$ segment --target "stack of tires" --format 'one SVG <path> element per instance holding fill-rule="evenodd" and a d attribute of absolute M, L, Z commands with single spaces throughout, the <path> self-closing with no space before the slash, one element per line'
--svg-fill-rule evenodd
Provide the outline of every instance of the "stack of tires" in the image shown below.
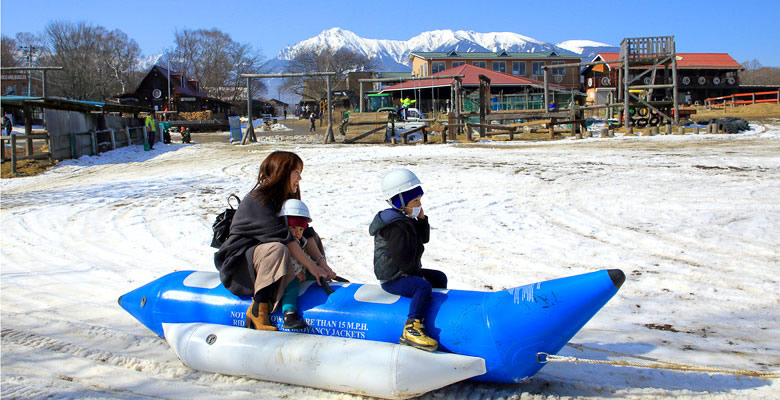
<path fill-rule="evenodd" d="M 719 132 L 732 133 L 739 133 L 750 129 L 749 124 L 746 120 L 740 118 L 730 117 L 723 118 L 697 121 L 698 124 L 705 125 L 712 123 L 717 124 Z"/>

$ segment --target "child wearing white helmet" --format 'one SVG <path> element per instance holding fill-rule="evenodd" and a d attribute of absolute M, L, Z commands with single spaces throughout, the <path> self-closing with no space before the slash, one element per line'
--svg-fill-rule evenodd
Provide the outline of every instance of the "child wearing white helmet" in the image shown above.
<path fill-rule="evenodd" d="M 294 279 L 285 287 L 281 302 L 283 314 L 283 329 L 303 329 L 308 326 L 304 320 L 297 314 L 297 300 L 300 283 L 307 279 L 315 279 L 313 275 L 309 274 L 302 263 L 302 262 L 291 256 L 291 262 L 295 271 L 297 279 Z M 278 214 L 282 221 L 303 250 L 305 255 L 317 264 L 319 260 L 314 261 L 306 248 L 307 240 L 303 235 L 304 230 L 308 227 L 308 223 L 312 221 L 308 208 L 302 201 L 295 199 L 287 199 L 283 205 L 281 210 Z"/>
<path fill-rule="evenodd" d="M 421 261 L 425 243 L 429 241 L 430 227 L 421 203 L 421 198 L 424 193 L 419 180 L 415 174 L 407 169 L 396 169 L 391 171 L 382 180 L 382 191 L 391 207 L 378 213 L 373 220 L 368 231 L 375 239 L 374 262 L 374 272 L 382 287 L 387 292 L 405 297 L 411 298 L 408 316 L 399 343 L 428 351 L 435 351 L 439 343 L 426 333 L 424 323 L 432 288 L 447 288 L 447 277 L 443 272 L 422 268 Z"/>

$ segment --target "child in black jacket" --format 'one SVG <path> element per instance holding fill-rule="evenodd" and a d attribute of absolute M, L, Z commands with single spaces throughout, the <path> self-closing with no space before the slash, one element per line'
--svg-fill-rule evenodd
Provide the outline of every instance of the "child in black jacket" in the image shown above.
<path fill-rule="evenodd" d="M 432 288 L 447 288 L 447 276 L 439 271 L 421 268 L 421 259 L 425 244 L 429 239 L 430 227 L 421 205 L 422 190 L 420 180 L 408 169 L 396 169 L 386 175 L 382 183 L 383 191 L 392 207 L 377 213 L 369 228 L 369 233 L 375 237 L 374 271 L 384 290 L 390 293 L 411 298 L 409 314 L 399 343 L 434 352 L 438 346 L 438 342 L 427 335 L 423 323 L 431 294 Z"/>

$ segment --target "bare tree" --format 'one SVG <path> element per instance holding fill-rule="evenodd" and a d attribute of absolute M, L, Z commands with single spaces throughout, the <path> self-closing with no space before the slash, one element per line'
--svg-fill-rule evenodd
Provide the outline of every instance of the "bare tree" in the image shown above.
<path fill-rule="evenodd" d="M 377 69 L 377 63 L 366 56 L 344 49 L 337 50 L 329 49 L 319 50 L 311 48 L 299 52 L 289 64 L 287 72 L 293 73 L 336 72 L 337 76 L 331 77 L 331 89 L 335 88 L 344 84 L 346 80 L 346 72 L 371 71 Z M 326 77 L 307 77 L 305 78 L 288 78 L 282 86 L 282 89 L 288 92 L 294 93 L 305 98 L 316 100 L 327 95 Z"/>
<path fill-rule="evenodd" d="M 135 66 L 141 55 L 140 49 L 137 43 L 120 30 L 115 30 L 107 33 L 106 37 L 106 41 L 102 57 L 109 69 L 110 74 L 119 85 L 122 93 L 134 88 L 139 82 L 139 77 L 135 70 Z"/>
<path fill-rule="evenodd" d="M 745 61 L 742 64 L 746 71 L 755 70 L 762 68 L 762 64 L 756 59 L 751 59 L 753 60 Z"/>
<path fill-rule="evenodd" d="M 17 41 L 10 37 L 2 35 L 2 39 L 0 47 L 0 64 L 4 67 L 15 67 L 20 65 L 18 48 L 19 46 Z"/>
<path fill-rule="evenodd" d="M 112 96 L 123 92 L 130 87 L 133 75 L 133 67 L 137 62 L 140 52 L 137 43 L 119 30 L 109 31 L 101 26 L 95 26 L 85 22 L 53 21 L 45 27 L 46 51 L 44 56 L 49 64 L 64 67 L 63 71 L 53 74 L 51 81 L 54 94 L 75 99 L 102 101 Z"/>
<path fill-rule="evenodd" d="M 245 99 L 245 83 L 239 76 L 245 73 L 259 73 L 262 68 L 262 53 L 258 50 L 253 49 L 251 45 L 236 42 L 227 34 L 217 29 L 207 30 L 202 29 L 196 30 L 185 29 L 175 31 L 175 43 L 174 48 L 166 52 L 167 59 L 181 59 L 181 73 L 197 78 L 203 90 L 210 95 L 228 101 L 236 102 Z M 253 80 L 253 94 L 264 93 L 266 89 L 264 84 L 258 80 Z"/>

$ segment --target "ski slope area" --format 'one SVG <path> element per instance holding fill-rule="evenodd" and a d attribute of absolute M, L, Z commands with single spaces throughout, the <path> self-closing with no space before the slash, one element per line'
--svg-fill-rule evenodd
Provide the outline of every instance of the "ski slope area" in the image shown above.
<path fill-rule="evenodd" d="M 118 399 L 164 398 L 169 399 L 358 399 L 358 396 L 191 370 L 182 364 L 166 343 L 118 307 L 117 297 L 174 270 L 214 271 L 210 226 L 232 192 L 242 196 L 254 186 L 260 162 L 274 149 L 295 151 L 305 161 L 301 191 L 326 246 L 329 263 L 339 274 L 355 282 L 375 282 L 372 266 L 373 242 L 367 228 L 375 213 L 386 207 L 380 195 L 380 178 L 393 167 L 411 168 L 424 184 L 423 206 L 432 228 L 422 265 L 447 272 L 451 289 L 496 290 L 608 268 L 620 268 L 628 276 L 620 291 L 571 341 L 588 347 L 692 364 L 758 371 L 780 371 L 780 122 L 751 123 L 752 131 L 736 135 L 695 135 L 500 143 L 395 146 L 295 144 L 288 140 L 239 146 L 217 143 L 158 146 L 148 153 L 138 146 L 64 162 L 41 176 L 2 180 L 0 203 L 2 260 L 0 280 L 3 398 Z M 549 364 L 528 381 L 510 385 L 462 382 L 425 395 L 425 399 L 557 399 L 561 398 L 776 399 L 780 391 L 780 380 L 600 365 Z M 602 360 L 625 360 L 619 356 L 567 347 L 560 354 Z"/>

